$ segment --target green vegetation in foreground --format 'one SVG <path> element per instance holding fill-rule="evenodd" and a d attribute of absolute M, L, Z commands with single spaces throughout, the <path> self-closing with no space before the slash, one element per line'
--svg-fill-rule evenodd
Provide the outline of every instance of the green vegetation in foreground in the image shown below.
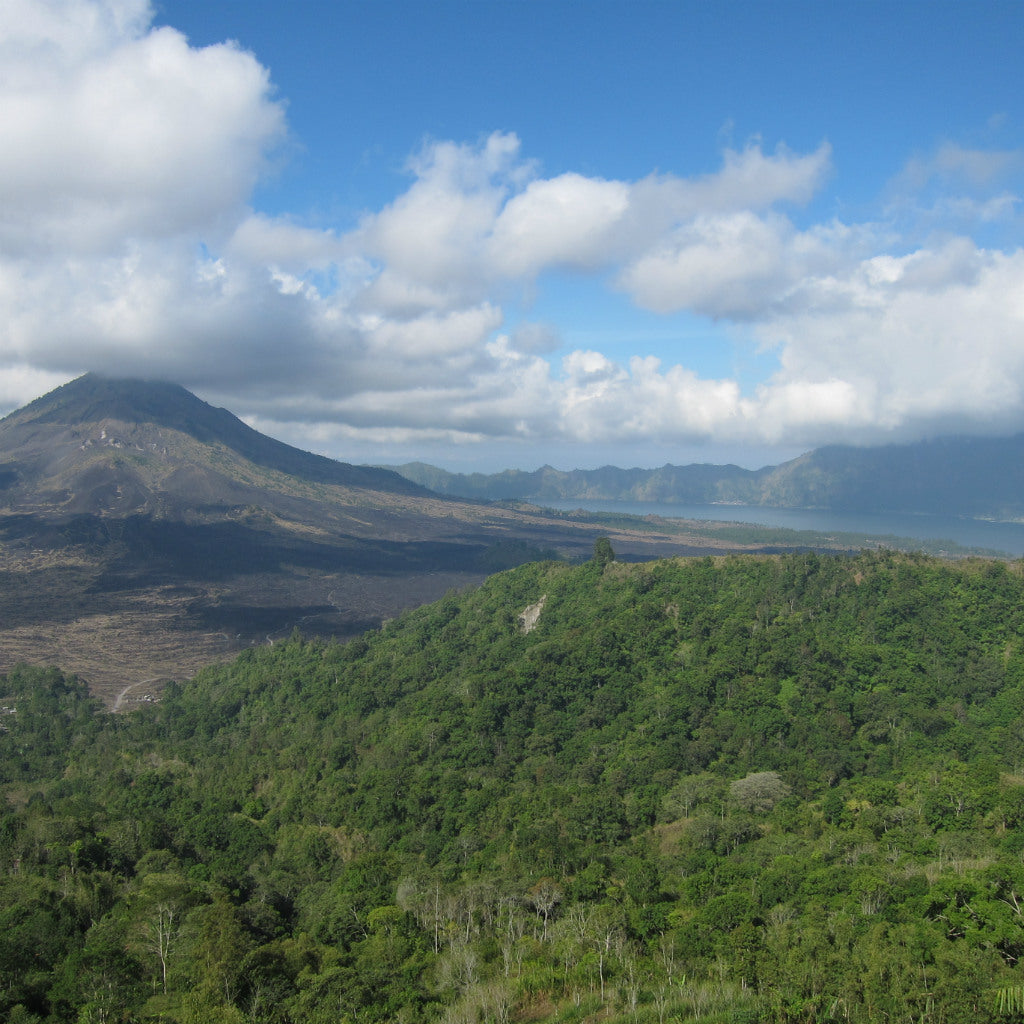
<path fill-rule="evenodd" d="M 344 646 L 292 638 L 171 688 L 161 704 L 126 716 L 102 716 L 81 683 L 54 670 L 16 670 L 0 680 L 0 1013 L 10 1022 L 162 1021 L 183 1024 L 542 1021 L 1021 1022 L 1024 998 L 1024 583 L 1019 562 L 937 560 L 905 554 L 735 556 L 621 565 L 603 548 L 583 567 L 540 562 L 502 573 Z"/>

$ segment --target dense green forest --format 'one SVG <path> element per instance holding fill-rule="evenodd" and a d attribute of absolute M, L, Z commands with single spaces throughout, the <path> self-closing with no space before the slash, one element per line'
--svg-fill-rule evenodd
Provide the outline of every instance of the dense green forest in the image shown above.
<path fill-rule="evenodd" d="M 81 681 L 55 670 L 19 669 L 0 681 L 0 1015 L 8 1021 L 298 1024 L 555 1021 L 1022 1022 L 1024 1013 L 1024 582 L 1020 563 L 936 560 L 906 554 L 735 556 L 623 565 L 603 545 L 589 564 L 534 563 L 498 575 L 345 645 L 292 638 L 170 687 L 160 703 L 123 716 L 104 715 Z"/>

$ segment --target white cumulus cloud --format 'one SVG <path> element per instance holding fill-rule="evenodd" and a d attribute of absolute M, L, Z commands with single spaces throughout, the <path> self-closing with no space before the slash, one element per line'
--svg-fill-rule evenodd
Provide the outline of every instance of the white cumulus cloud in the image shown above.
<path fill-rule="evenodd" d="M 476 142 L 427 141 L 409 161 L 407 188 L 354 223 L 305 224 L 251 209 L 253 188 L 288 131 L 268 68 L 234 44 L 197 48 L 173 28 L 152 28 L 152 9 L 140 0 L 7 0 L 0 26 L 0 401 L 8 408 L 85 369 L 177 379 L 302 443 L 301 430 L 324 445 L 515 442 L 672 443 L 706 440 L 798 444 L 911 437 L 949 428 L 1024 429 L 1024 253 L 978 240 L 977 227 L 1015 224 L 1021 156 L 940 142 L 932 154 L 914 155 L 897 175 L 874 221 L 813 221 L 806 212 L 841 159 L 826 142 L 806 153 L 754 143 L 726 151 L 712 174 L 658 173 L 623 181 L 569 170 L 547 177 L 513 132 L 495 132 Z M 531 298 L 554 274 L 579 276 L 656 316 L 686 313 L 706 319 L 717 344 L 729 346 L 730 330 L 774 363 L 769 375 L 746 385 L 724 371 L 711 378 L 666 349 L 616 356 L 595 341 L 567 348 L 573 311 L 531 320 Z"/>
<path fill-rule="evenodd" d="M 59 249 L 81 253 L 119 251 L 127 238 L 152 237 L 205 228 L 245 202 L 261 168 L 262 156 L 284 133 L 283 110 L 270 96 L 269 75 L 252 56 L 228 44 L 196 50 L 174 29 L 143 31 L 144 5 L 115 3 L 96 6 L 77 0 L 43 0 L 33 4 L 17 4 L 0 19 L 0 49 L 5 59 L 0 89 L 0 192 L 17 200 L 6 205 L 0 228 L 2 251 L 44 255 Z M 69 26 L 82 26 L 81 35 L 69 32 Z"/>

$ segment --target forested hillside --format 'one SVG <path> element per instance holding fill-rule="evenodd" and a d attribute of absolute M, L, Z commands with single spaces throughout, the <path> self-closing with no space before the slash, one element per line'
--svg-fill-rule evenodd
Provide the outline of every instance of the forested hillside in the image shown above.
<path fill-rule="evenodd" d="M 621 565 L 602 546 L 588 565 L 531 563 L 409 614 L 346 646 L 292 638 L 168 689 L 161 703 L 124 716 L 101 715 L 82 684 L 56 671 L 20 670 L 0 679 L 0 1013 L 10 1021 L 296 1022 L 731 1021 L 979 1022 L 1024 1020 L 1024 584 L 1019 563 L 944 562 L 900 554 L 704 558 Z"/>

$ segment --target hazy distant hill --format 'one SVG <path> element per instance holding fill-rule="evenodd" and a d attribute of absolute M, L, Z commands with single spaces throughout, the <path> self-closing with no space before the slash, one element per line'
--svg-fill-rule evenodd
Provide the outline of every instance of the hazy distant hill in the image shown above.
<path fill-rule="evenodd" d="M 494 500 L 514 498 L 541 502 L 578 499 L 640 501 L 667 503 L 726 503 L 868 512 L 912 512 L 1014 519 L 1024 516 L 1024 434 L 1009 438 L 950 438 L 910 444 L 863 448 L 831 446 L 818 449 L 783 464 L 752 471 L 732 465 L 668 465 L 655 469 L 624 469 L 608 466 L 593 470 L 558 471 L 547 465 L 533 472 L 509 471 L 491 475 L 450 473 L 418 462 L 395 467 L 403 476 L 440 493 Z"/>
<path fill-rule="evenodd" d="M 624 469 L 608 466 L 593 470 L 562 471 L 546 465 L 535 471 L 508 470 L 495 474 L 456 474 L 419 462 L 393 467 L 404 477 L 442 494 L 488 500 L 510 500 L 550 501 L 576 498 L 632 501 L 706 503 L 749 501 L 761 471 L 749 471 L 736 466 L 693 465 L 684 467 L 667 465 L 658 469 Z"/>
<path fill-rule="evenodd" d="M 1012 519 L 1024 516 L 1024 434 L 1008 438 L 946 438 L 910 444 L 867 448 L 832 446 L 818 449 L 767 472 L 760 478 L 757 499 L 760 504 L 867 511 L 904 511 Z"/>

